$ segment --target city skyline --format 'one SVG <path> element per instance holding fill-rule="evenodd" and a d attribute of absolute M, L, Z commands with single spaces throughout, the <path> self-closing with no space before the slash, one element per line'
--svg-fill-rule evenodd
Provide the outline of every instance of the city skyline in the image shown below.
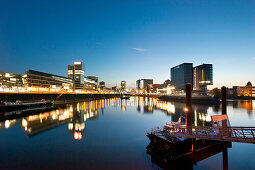
<path fill-rule="evenodd" d="M 254 12 L 255 6 L 255 1 L 248 1 L 244 3 L 239 1 L 216 1 L 212 2 L 192 1 L 170 1 L 130 1 L 122 2 L 112 1 L 104 5 L 99 1 L 74 3 L 66 1 L 61 3 L 44 1 L 32 2 L 25 2 L 15 1 L 16 5 L 7 1 L 2 1 L 0 7 L 0 56 L 1 60 L 0 71 L 22 74 L 29 69 L 39 70 L 67 77 L 67 65 L 75 61 L 82 61 L 85 65 L 85 75 L 95 75 L 109 87 L 114 86 L 123 80 L 127 81 L 127 88 L 135 88 L 135 81 L 142 78 L 153 79 L 155 83 L 163 83 L 166 79 L 170 79 L 170 68 L 185 62 L 189 62 L 199 65 L 205 63 L 214 64 L 214 85 L 207 87 L 210 88 L 224 86 L 231 87 L 235 85 L 243 86 L 249 81 L 254 84 L 255 80 L 251 75 L 254 70 L 255 56 L 254 48 L 255 42 L 255 16 Z"/>

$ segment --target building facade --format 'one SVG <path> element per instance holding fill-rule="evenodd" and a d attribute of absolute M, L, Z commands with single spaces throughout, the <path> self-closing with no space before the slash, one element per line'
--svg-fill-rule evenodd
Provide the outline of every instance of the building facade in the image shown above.
<path fill-rule="evenodd" d="M 153 79 L 139 79 L 141 80 L 137 80 L 136 83 L 136 92 L 139 93 L 149 93 L 153 92 Z"/>
<path fill-rule="evenodd" d="M 13 92 L 20 92 L 25 91 L 24 85 L 22 79 L 22 75 L 12 73 L 0 72 L 0 91 Z"/>
<path fill-rule="evenodd" d="M 105 88 L 105 83 L 106 82 L 103 81 L 99 82 L 99 86 L 100 90 L 104 90 Z"/>
<path fill-rule="evenodd" d="M 174 88 L 178 91 L 185 91 L 186 85 L 186 83 L 190 83 L 193 84 L 193 64 L 191 63 L 184 63 L 182 64 L 181 64 L 171 68 L 171 84 L 176 87 Z"/>
<path fill-rule="evenodd" d="M 211 64 L 203 64 L 198 66 L 197 66 L 193 68 L 193 90 L 195 90 L 205 92 L 207 91 L 207 85 L 213 85 L 213 65 Z"/>
<path fill-rule="evenodd" d="M 73 81 L 73 89 L 76 90 L 83 90 L 84 88 L 84 76 L 85 72 L 84 69 L 85 67 L 83 63 L 81 62 L 74 62 L 74 65 L 68 65 L 68 78 L 72 79 Z"/>
<path fill-rule="evenodd" d="M 33 70 L 28 70 L 22 77 L 23 82 L 25 87 L 27 91 L 39 91 L 52 92 L 67 91 L 71 92 L 73 88 L 73 83 L 72 79 L 65 77 L 47 73 L 37 71 Z"/>
<path fill-rule="evenodd" d="M 121 92 L 126 92 L 126 81 L 121 81 Z"/>
<path fill-rule="evenodd" d="M 98 77 L 92 76 L 86 76 L 88 77 L 84 77 L 84 89 L 86 90 L 90 90 L 97 91 L 98 89 Z"/>

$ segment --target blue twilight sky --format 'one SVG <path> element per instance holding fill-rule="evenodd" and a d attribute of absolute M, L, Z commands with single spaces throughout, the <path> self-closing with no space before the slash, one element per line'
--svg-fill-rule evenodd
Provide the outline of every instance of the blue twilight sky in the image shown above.
<path fill-rule="evenodd" d="M 0 71 L 23 74 L 26 70 L 31 69 L 60 75 L 67 76 L 67 65 L 77 61 L 83 61 L 86 66 L 86 75 L 97 75 L 100 81 L 104 80 L 107 86 L 119 85 L 121 80 L 126 80 L 128 87 L 134 87 L 136 80 L 142 78 L 153 78 L 155 83 L 161 83 L 165 80 L 170 78 L 170 68 L 183 62 L 192 62 L 196 65 L 204 63 L 212 63 L 214 67 L 214 86 L 245 85 L 249 80 L 255 85 L 255 1 L 235 0 L 117 0 L 92 1 L 55 0 L 0 0 Z"/>

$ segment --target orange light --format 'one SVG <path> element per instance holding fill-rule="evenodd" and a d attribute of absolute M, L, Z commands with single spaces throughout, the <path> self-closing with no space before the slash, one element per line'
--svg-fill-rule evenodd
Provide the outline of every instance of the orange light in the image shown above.
<path fill-rule="evenodd" d="M 80 132 L 75 132 L 74 135 L 74 139 L 79 140 L 83 139 L 82 138 L 82 133 Z"/>
<path fill-rule="evenodd" d="M 186 107 L 184 109 L 185 112 L 188 112 L 189 109 Z"/>

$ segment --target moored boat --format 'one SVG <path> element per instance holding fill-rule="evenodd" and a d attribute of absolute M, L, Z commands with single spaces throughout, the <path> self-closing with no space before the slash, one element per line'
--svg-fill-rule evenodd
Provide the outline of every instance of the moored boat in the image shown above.
<path fill-rule="evenodd" d="M 130 96 L 128 96 L 123 94 L 119 97 L 122 99 L 130 99 Z"/>
<path fill-rule="evenodd" d="M 53 101 L 47 101 L 33 102 L 23 103 L 19 101 L 18 101 L 14 103 L 1 102 L 3 103 L 0 106 L 0 112 L 12 111 L 19 110 L 27 109 L 31 108 L 44 107 L 52 106 L 53 105 Z"/>

